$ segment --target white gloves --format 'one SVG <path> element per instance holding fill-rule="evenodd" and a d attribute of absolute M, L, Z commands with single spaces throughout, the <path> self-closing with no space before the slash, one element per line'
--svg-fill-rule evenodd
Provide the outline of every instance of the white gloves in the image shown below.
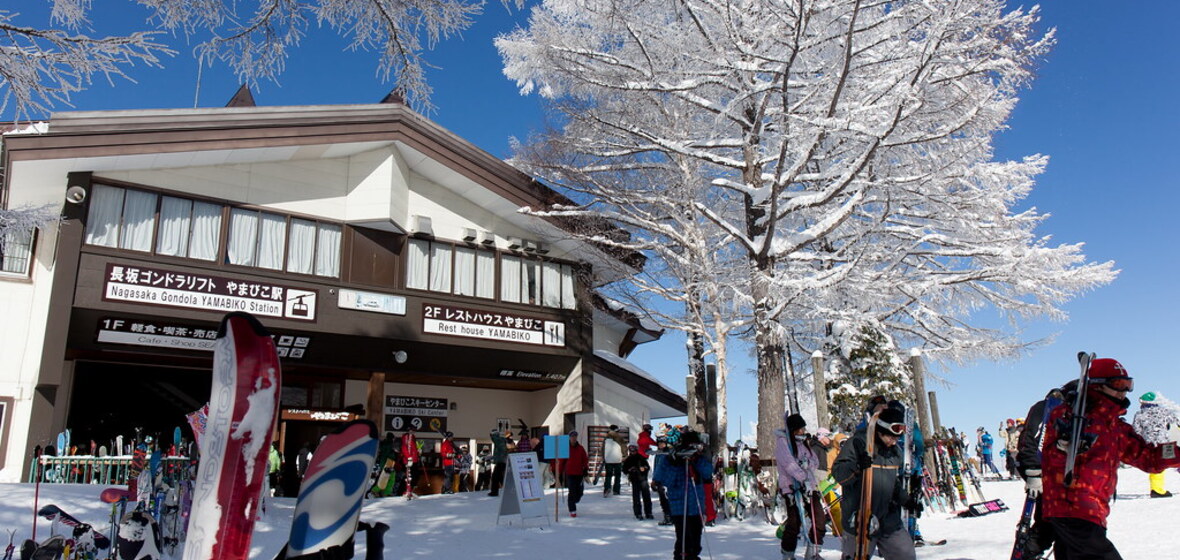
<path fill-rule="evenodd" d="M 1040 495 L 1043 490 L 1043 484 L 1041 476 L 1042 473 L 1040 469 L 1030 469 L 1025 472 L 1026 477 L 1025 481 L 1026 485 L 1026 492 L 1028 496 L 1034 498 Z"/>

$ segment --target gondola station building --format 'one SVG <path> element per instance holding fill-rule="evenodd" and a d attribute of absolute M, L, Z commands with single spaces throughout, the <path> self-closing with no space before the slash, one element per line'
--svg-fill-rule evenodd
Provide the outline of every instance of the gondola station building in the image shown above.
<path fill-rule="evenodd" d="M 366 416 L 397 435 L 413 424 L 428 446 L 444 431 L 479 446 L 495 426 L 542 436 L 615 424 L 635 428 L 652 419 L 684 415 L 686 399 L 625 360 L 637 345 L 659 339 L 661 331 L 596 295 L 594 287 L 640 270 L 642 257 L 606 250 L 570 233 L 581 226 L 519 212 L 567 201 L 558 193 L 397 102 L 366 105 L 67 112 L 3 136 L 3 203 L 6 208 L 49 205 L 62 214 L 59 224 L 6 234 L 0 263 L 0 481 L 27 480 L 33 452 L 69 427 L 76 453 L 119 453 L 112 441 L 155 434 L 169 440 L 176 426 L 192 438 L 184 417 L 209 399 L 213 341 L 222 315 L 241 310 L 257 316 L 274 336 L 283 368 L 280 417 L 274 438 L 288 457 L 347 420 Z"/>

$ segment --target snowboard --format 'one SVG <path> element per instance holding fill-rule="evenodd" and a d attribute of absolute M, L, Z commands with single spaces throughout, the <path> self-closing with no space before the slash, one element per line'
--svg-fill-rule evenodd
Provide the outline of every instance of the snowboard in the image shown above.
<path fill-rule="evenodd" d="M 60 523 L 72 528 L 75 541 L 84 538 L 88 540 L 92 538 L 94 546 L 100 549 L 107 549 L 110 545 L 110 541 L 108 537 L 98 532 L 90 525 L 81 521 L 65 512 L 55 505 L 50 504 L 43 507 L 38 510 L 38 516 L 42 517 L 55 523 Z"/>
<path fill-rule="evenodd" d="M 394 458 L 390 458 L 385 461 L 376 483 L 373 489 L 374 495 L 383 496 L 388 496 L 392 494 L 395 482 L 397 478 L 395 474 L 396 468 L 396 462 Z"/>
<path fill-rule="evenodd" d="M 25 541 L 21 548 L 20 557 L 23 560 L 58 560 L 62 555 L 66 546 L 66 539 L 61 536 L 52 536 L 39 544 L 30 539 Z"/>
<path fill-rule="evenodd" d="M 359 420 L 349 423 L 325 438 L 319 445 L 309 464 L 302 481 L 288 542 L 275 560 L 313 558 L 325 560 L 351 558 L 353 553 L 353 539 L 356 531 L 361 507 L 378 447 L 378 434 L 375 424 L 367 420 Z"/>
<path fill-rule="evenodd" d="M 158 523 L 146 512 L 138 508 L 124 515 L 120 521 L 118 529 L 118 540 L 115 546 L 114 560 L 160 560 L 161 556 Z"/>
<path fill-rule="evenodd" d="M 277 414 L 281 374 L 274 341 L 259 321 L 249 314 L 234 312 L 226 315 L 219 328 L 214 351 L 213 379 L 208 417 L 201 447 L 202 454 L 195 485 L 188 540 L 183 556 L 184 560 L 244 560 L 248 555 L 263 483 L 266 473 L 269 444 Z"/>

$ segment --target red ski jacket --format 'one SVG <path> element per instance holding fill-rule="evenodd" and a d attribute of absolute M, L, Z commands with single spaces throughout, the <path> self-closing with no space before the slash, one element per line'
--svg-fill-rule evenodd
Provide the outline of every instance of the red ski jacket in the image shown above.
<path fill-rule="evenodd" d="M 1165 460 L 1162 446 L 1149 444 L 1120 416 L 1126 413 L 1128 402 L 1118 403 L 1104 394 L 1092 391 L 1088 397 L 1093 404 L 1085 415 L 1089 422 L 1084 431 L 1097 436 L 1090 448 L 1076 457 L 1073 485 L 1067 489 L 1063 483 L 1066 453 L 1056 446 L 1059 433 L 1057 421 L 1071 412 L 1070 406 L 1064 404 L 1055 408 L 1046 423 L 1042 450 L 1043 502 L 1043 517 L 1074 518 L 1093 522 L 1105 528 L 1110 510 L 1110 502 L 1115 493 L 1120 461 L 1150 473 L 1159 473 L 1167 468 L 1180 466 L 1180 455 Z"/>
<path fill-rule="evenodd" d="M 652 437 L 650 431 L 641 431 L 638 437 L 636 444 L 640 455 L 645 458 L 648 457 L 650 448 L 656 446 L 656 441 Z"/>
<path fill-rule="evenodd" d="M 562 466 L 562 471 L 564 475 L 584 476 L 588 468 L 589 461 L 587 453 L 583 446 L 575 442 L 571 442 L 569 449 L 569 457 Z"/>
<path fill-rule="evenodd" d="M 407 432 L 401 436 L 401 449 L 404 462 L 405 461 L 414 463 L 418 463 L 420 459 L 419 451 L 414 433 L 410 432 Z"/>
<path fill-rule="evenodd" d="M 441 444 L 440 449 L 440 454 L 442 458 L 442 465 L 445 467 L 455 465 L 455 448 L 451 439 L 444 439 Z"/>

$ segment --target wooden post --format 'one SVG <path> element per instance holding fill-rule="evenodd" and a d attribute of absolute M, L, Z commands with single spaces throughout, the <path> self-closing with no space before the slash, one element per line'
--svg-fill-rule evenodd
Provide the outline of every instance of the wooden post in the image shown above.
<path fill-rule="evenodd" d="M 384 372 L 371 372 L 367 392 L 366 418 L 375 423 L 379 433 L 385 432 L 384 417 L 384 394 L 385 376 Z"/>
<path fill-rule="evenodd" d="M 933 425 L 933 427 L 936 433 L 942 431 L 942 426 L 940 420 L 939 411 L 935 391 L 928 391 L 929 403 Z"/>
<path fill-rule="evenodd" d="M 699 403 L 698 402 L 696 388 L 696 377 L 690 373 L 685 380 L 686 385 L 687 407 L 687 425 L 694 430 L 699 432 L 701 428 L 699 420 L 700 418 L 698 410 Z"/>
<path fill-rule="evenodd" d="M 931 425 L 928 411 L 924 381 L 924 377 L 925 371 L 920 350 L 916 348 L 911 350 L 909 363 L 913 380 L 913 384 L 919 427 L 925 437 L 931 437 Z"/>
<path fill-rule="evenodd" d="M 726 443 L 726 436 L 719 433 L 718 403 L 717 384 L 716 365 L 709 364 L 705 366 L 706 396 L 706 412 L 705 417 L 707 422 L 706 427 L 710 440 L 709 446 L 715 455 L 721 451 Z"/>
<path fill-rule="evenodd" d="M 814 395 L 816 406 L 817 420 L 817 424 L 816 428 L 829 428 L 831 421 L 828 408 L 825 373 L 824 356 L 821 351 L 816 350 L 811 357 L 814 379 Z"/>

